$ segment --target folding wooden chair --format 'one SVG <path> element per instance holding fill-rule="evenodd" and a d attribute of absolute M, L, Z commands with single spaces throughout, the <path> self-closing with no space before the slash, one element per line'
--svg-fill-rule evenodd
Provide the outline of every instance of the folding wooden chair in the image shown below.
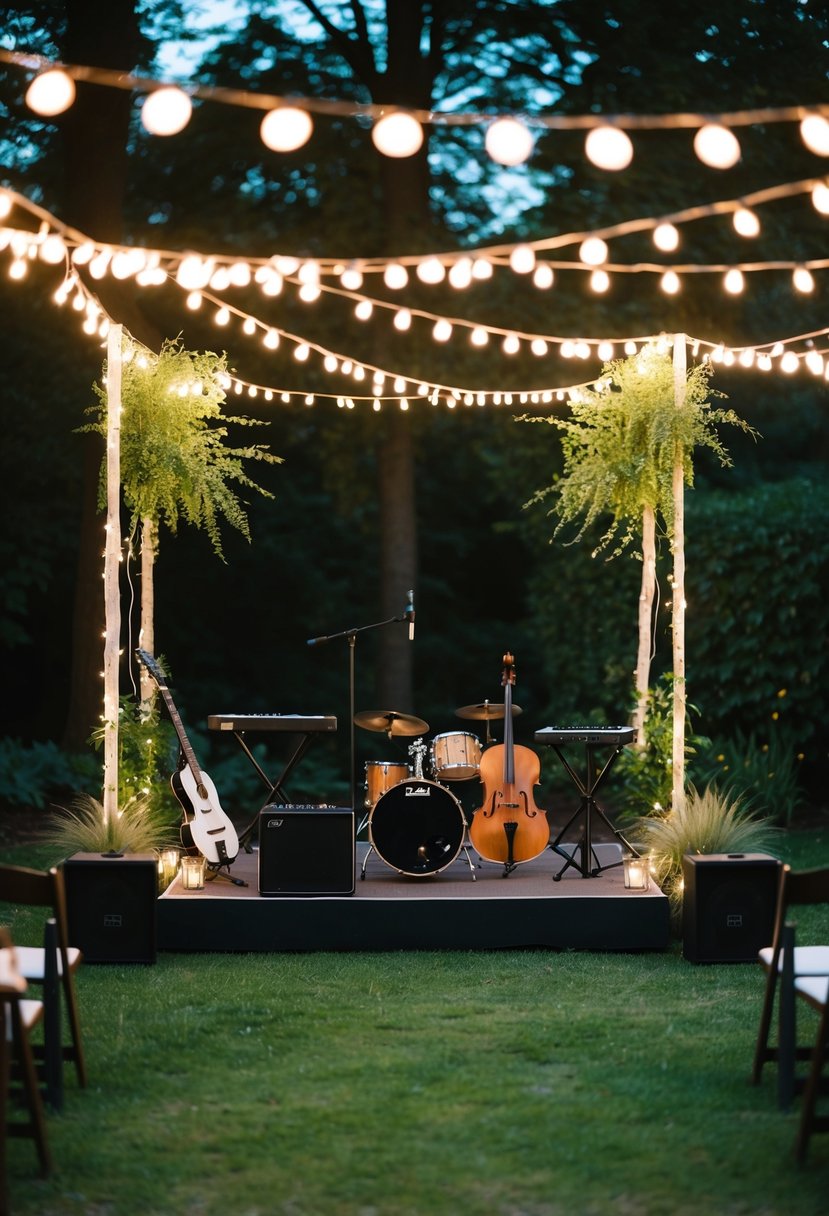
<path fill-rule="evenodd" d="M 794 985 L 800 977 L 820 977 L 829 975 L 829 945 L 795 946 L 793 938 L 793 928 L 787 925 L 787 913 L 794 906 L 829 904 L 829 867 L 794 872 L 788 864 L 781 867 L 772 943 L 759 951 L 758 960 L 767 974 L 751 1077 L 752 1084 L 759 1084 L 764 1063 L 774 1060 L 778 1065 L 778 1104 L 784 1109 L 790 1106 L 795 1092 L 803 1088 L 805 1080 L 796 1076 L 796 1063 L 812 1059 L 812 1047 L 797 1043 Z M 776 1045 L 769 1042 L 775 998 L 784 969 L 788 970 L 790 982 L 783 985 L 778 1005 L 778 1032 Z M 791 949 L 783 950 L 787 932 L 791 934 Z"/>
<path fill-rule="evenodd" d="M 16 953 L 7 930 L 0 928 L 0 1029 L 3 1045 L 0 1054 L 0 1151 L 0 1174 L 3 1188 L 6 1184 L 5 1156 L 6 1142 L 11 1136 L 34 1138 L 42 1177 L 52 1171 L 52 1159 L 47 1139 L 44 1112 L 30 1039 L 30 1032 L 43 1016 L 43 1002 L 26 998 L 27 984 L 17 968 Z M 9 1098 L 17 1091 L 11 1082 L 18 1079 L 28 1116 L 26 1121 L 9 1117 Z M 3 1204 L 7 1205 L 7 1195 L 2 1195 Z"/>
<path fill-rule="evenodd" d="M 821 1114 L 817 1113 L 817 1101 L 819 1094 L 827 1092 L 823 1083 L 823 1068 L 829 1054 L 829 976 L 804 976 L 794 978 L 794 991 L 796 996 L 804 1000 L 818 1012 L 819 1020 L 817 1032 L 811 1056 L 811 1064 L 804 1091 L 800 1122 L 796 1140 L 795 1153 L 797 1161 L 802 1164 L 805 1160 L 811 1134 L 816 1131 L 829 1132 L 829 1113 Z"/>
<path fill-rule="evenodd" d="M 78 1082 L 83 1088 L 88 1083 L 74 976 L 83 958 L 80 949 L 69 945 L 65 896 L 62 872 L 54 867 L 45 872 L 11 865 L 0 865 L 0 898 L 13 904 L 48 908 L 55 923 L 56 947 L 38 946 L 16 946 L 16 955 L 20 973 L 30 983 L 42 986 L 47 1009 L 44 1042 L 46 1079 L 51 1091 L 49 1095 L 51 1104 L 60 1103 L 60 1095 L 57 1091 L 57 1060 L 74 1060 Z M 70 1032 L 70 1042 L 64 1045 L 59 1003 L 51 998 L 62 990 Z M 53 961 L 56 965 L 57 985 L 54 984 Z M 59 1043 L 59 1052 L 55 1054 L 54 1043 Z"/>

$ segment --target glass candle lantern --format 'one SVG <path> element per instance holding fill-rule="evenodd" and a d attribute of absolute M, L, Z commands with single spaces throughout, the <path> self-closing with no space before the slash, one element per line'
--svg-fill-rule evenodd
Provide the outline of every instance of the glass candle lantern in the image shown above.
<path fill-rule="evenodd" d="M 159 855 L 159 875 L 165 887 L 169 885 L 175 878 L 179 867 L 180 849 L 173 847 L 162 849 Z"/>
<path fill-rule="evenodd" d="M 626 889 L 637 890 L 644 890 L 648 888 L 649 878 L 649 866 L 647 857 L 642 857 L 630 854 L 626 854 L 623 859 L 624 873 L 624 885 Z"/>
<path fill-rule="evenodd" d="M 205 880 L 205 857 L 200 856 L 183 856 L 181 860 L 181 867 L 182 885 L 185 890 L 199 890 L 204 888 Z"/>

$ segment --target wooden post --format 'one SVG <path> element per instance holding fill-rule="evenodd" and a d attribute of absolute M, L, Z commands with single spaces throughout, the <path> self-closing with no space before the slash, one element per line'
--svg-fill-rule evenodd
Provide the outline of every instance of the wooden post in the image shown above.
<path fill-rule="evenodd" d="M 158 532 L 155 521 L 147 515 L 141 522 L 141 585 L 140 608 L 140 631 L 139 636 L 141 648 L 155 656 L 154 627 L 154 574 Z M 155 683 L 142 664 L 140 674 L 140 694 L 142 715 L 149 715 L 155 695 Z"/>
<path fill-rule="evenodd" d="M 108 331 L 107 352 L 107 423 L 106 446 L 107 512 L 104 576 L 105 615 L 104 667 L 104 767 L 103 806 L 104 819 L 107 824 L 118 814 L 118 726 L 119 704 L 119 659 L 121 624 L 119 579 L 121 551 L 120 504 L 120 433 L 122 354 L 122 325 L 112 325 Z"/>
<path fill-rule="evenodd" d="M 685 791 L 685 731 L 686 709 L 685 656 L 685 564 L 684 541 L 684 469 L 685 453 L 677 442 L 673 475 L 673 529 L 672 544 L 673 566 L 672 606 L 673 682 L 672 811 L 679 814 L 684 809 Z M 685 334 L 675 334 L 673 345 L 674 390 L 676 408 L 681 409 L 685 403 L 687 363 Z"/>

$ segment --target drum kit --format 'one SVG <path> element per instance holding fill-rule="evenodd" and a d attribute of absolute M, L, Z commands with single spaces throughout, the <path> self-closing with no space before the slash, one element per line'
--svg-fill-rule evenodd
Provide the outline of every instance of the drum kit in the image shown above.
<path fill-rule="evenodd" d="M 422 738 L 429 728 L 428 723 L 417 717 L 392 711 L 370 710 L 355 714 L 354 722 L 364 730 L 385 733 L 389 739 L 411 736 L 415 741 L 407 748 L 413 763 L 380 760 L 365 762 L 365 816 L 360 828 L 367 825 L 370 846 L 362 865 L 361 878 L 365 879 L 366 865 L 372 850 L 389 867 L 404 875 L 419 877 L 438 874 L 455 861 L 462 849 L 474 880 L 475 874 L 466 841 L 467 821 L 460 800 L 450 788 L 452 783 L 479 779 L 482 745 L 477 736 L 464 730 L 437 734 L 428 746 Z M 462 719 L 486 722 L 485 747 L 493 743 L 489 724 L 505 717 L 505 705 L 485 701 L 456 709 L 455 715 Z M 512 704 L 512 717 L 522 713 L 519 706 Z M 427 778 L 423 771 L 426 752 L 429 757 Z"/>

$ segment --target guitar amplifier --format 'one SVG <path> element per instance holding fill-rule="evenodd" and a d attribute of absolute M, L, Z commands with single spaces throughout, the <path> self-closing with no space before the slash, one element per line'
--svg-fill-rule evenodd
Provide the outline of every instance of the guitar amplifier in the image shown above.
<path fill-rule="evenodd" d="M 258 824 L 259 854 L 259 894 L 263 896 L 311 896 L 352 895 L 355 889 L 355 820 L 352 808 L 306 805 L 287 805 L 271 804 L 260 810 Z"/>

